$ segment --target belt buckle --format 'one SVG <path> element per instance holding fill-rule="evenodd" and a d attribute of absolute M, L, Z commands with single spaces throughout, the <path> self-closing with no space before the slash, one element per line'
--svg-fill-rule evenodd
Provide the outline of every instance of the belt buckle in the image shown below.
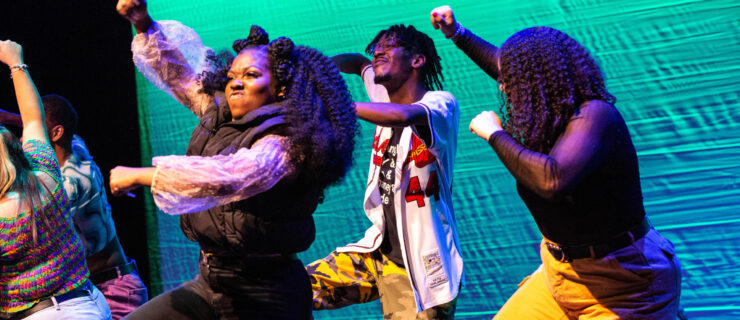
<path fill-rule="evenodd" d="M 557 260 L 561 262 L 567 262 L 570 260 L 563 248 L 556 244 L 546 241 L 546 245 L 548 250 L 553 257 Z"/>

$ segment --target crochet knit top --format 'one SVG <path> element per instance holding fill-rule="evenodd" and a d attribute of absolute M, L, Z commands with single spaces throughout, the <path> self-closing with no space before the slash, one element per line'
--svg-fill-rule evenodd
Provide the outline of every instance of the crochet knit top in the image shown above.
<path fill-rule="evenodd" d="M 81 243 L 74 229 L 70 215 L 68 199 L 61 183 L 61 176 L 55 153 L 49 145 L 36 140 L 30 140 L 23 144 L 24 152 L 39 182 L 40 202 L 34 205 L 32 210 L 25 210 L 13 218 L 0 217 L 0 312 L 10 314 L 28 309 L 40 300 L 71 291 L 83 285 L 87 280 L 89 275 L 85 262 Z M 34 244 L 31 221 L 35 221 L 37 233 L 37 240 Z M 40 214 L 43 210 L 48 221 L 48 225 L 43 222 Z"/>

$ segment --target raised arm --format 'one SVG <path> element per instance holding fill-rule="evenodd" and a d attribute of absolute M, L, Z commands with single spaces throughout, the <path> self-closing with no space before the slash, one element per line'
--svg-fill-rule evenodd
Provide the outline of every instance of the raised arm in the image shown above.
<path fill-rule="evenodd" d="M 494 80 L 498 79 L 499 73 L 497 61 L 497 56 L 498 48 L 494 45 L 484 40 L 462 26 L 455 18 L 452 9 L 448 6 L 442 6 L 432 10 L 430 19 L 434 28 L 442 31 L 446 38 L 451 39 L 456 45 L 460 49 L 485 72 Z"/>
<path fill-rule="evenodd" d="M 153 21 L 147 10 L 147 4 L 145 0 L 119 0 L 116 7 L 117 11 L 128 20 L 131 22 L 138 34 L 146 33 L 147 31 L 153 23 Z"/>
<path fill-rule="evenodd" d="M 23 127 L 23 138 L 26 140 L 39 140 L 45 144 L 49 143 L 45 126 L 43 106 L 40 96 L 31 78 L 22 56 L 22 47 L 18 44 L 9 40 L 0 42 L 0 60 L 9 67 L 14 86 Z"/>
<path fill-rule="evenodd" d="M 375 75 L 369 60 L 361 55 L 353 54 L 349 54 L 355 58 L 342 57 L 343 60 L 353 60 L 352 69 L 356 67 L 361 67 L 359 74 L 361 75 L 366 91 L 371 102 L 356 102 L 355 104 L 358 118 L 380 126 L 393 127 L 403 127 L 417 124 L 421 125 L 425 124 L 426 112 L 423 107 L 414 104 L 410 105 L 390 103 L 390 99 L 387 91 L 384 86 L 374 82 Z M 336 61 L 338 56 L 331 58 Z M 359 57 L 365 59 L 363 62 Z"/>
<path fill-rule="evenodd" d="M 148 12 L 146 1 L 142 0 L 119 0 L 116 11 L 132 23 L 137 33 L 132 42 L 133 60 L 140 72 L 155 85 L 172 96 L 199 117 L 215 97 L 198 91 L 203 87 L 197 80 L 199 74 L 203 71 L 212 68 L 206 57 L 214 55 L 214 51 L 203 45 L 198 35 L 191 29 L 175 21 L 154 22 Z"/>
<path fill-rule="evenodd" d="M 363 69 L 371 64 L 371 61 L 363 55 L 356 53 L 345 53 L 343 54 L 339 54 L 332 57 L 331 58 L 341 72 L 361 76 Z"/>

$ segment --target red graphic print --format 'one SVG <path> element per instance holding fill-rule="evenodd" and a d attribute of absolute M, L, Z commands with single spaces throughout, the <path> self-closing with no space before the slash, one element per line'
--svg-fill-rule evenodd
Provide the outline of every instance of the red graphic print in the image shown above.
<path fill-rule="evenodd" d="M 421 140 L 414 134 L 412 137 L 412 148 L 409 154 L 409 158 L 414 161 L 417 168 L 422 168 L 431 163 L 436 159 L 434 155 L 429 151 Z"/>
<path fill-rule="evenodd" d="M 425 207 L 424 193 L 420 185 L 418 177 L 412 177 L 409 182 L 408 189 L 407 187 L 405 198 L 407 203 L 408 202 L 416 201 L 418 207 Z"/>
<path fill-rule="evenodd" d="M 374 165 L 379 166 L 381 166 L 382 162 L 382 157 L 386 150 L 388 146 L 390 139 L 386 139 L 382 144 L 379 144 L 380 138 L 380 134 L 378 134 L 374 136 L 373 143 L 373 148 L 374 152 L 372 161 Z"/>
<path fill-rule="evenodd" d="M 426 186 L 425 190 L 422 190 L 420 182 L 418 176 L 413 177 L 409 180 L 409 184 L 407 188 L 405 196 L 406 202 L 416 201 L 418 207 L 425 207 L 425 196 L 431 198 L 433 195 L 435 201 L 439 201 L 439 185 L 437 171 L 432 171 L 429 176 Z"/>

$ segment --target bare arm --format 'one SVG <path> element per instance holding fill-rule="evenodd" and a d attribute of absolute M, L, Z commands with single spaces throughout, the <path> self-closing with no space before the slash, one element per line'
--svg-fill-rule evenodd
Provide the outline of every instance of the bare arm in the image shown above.
<path fill-rule="evenodd" d="M 118 166 L 110 170 L 110 185 L 111 193 L 116 196 L 126 195 L 127 193 L 140 187 L 147 186 L 147 187 L 151 186 L 156 167 L 132 167 Z"/>
<path fill-rule="evenodd" d="M 331 57 L 332 61 L 336 64 L 340 71 L 344 73 L 353 74 L 360 76 L 362 71 L 366 66 L 370 65 L 371 61 L 363 55 L 356 53 L 345 53 L 343 54 L 339 54 Z"/>
<path fill-rule="evenodd" d="M 23 62 L 22 51 L 22 47 L 18 44 L 9 40 L 0 42 L 0 60 L 10 68 L 23 127 L 23 137 L 27 140 L 39 140 L 45 144 L 49 143 L 45 126 L 43 107 L 41 98 Z"/>
<path fill-rule="evenodd" d="M 428 125 L 428 118 L 426 110 L 422 106 L 413 104 L 409 105 L 396 104 L 392 103 L 379 103 L 355 102 L 358 117 L 361 119 L 377 125 L 388 127 L 403 127 L 411 125 L 415 125 L 424 126 Z"/>

